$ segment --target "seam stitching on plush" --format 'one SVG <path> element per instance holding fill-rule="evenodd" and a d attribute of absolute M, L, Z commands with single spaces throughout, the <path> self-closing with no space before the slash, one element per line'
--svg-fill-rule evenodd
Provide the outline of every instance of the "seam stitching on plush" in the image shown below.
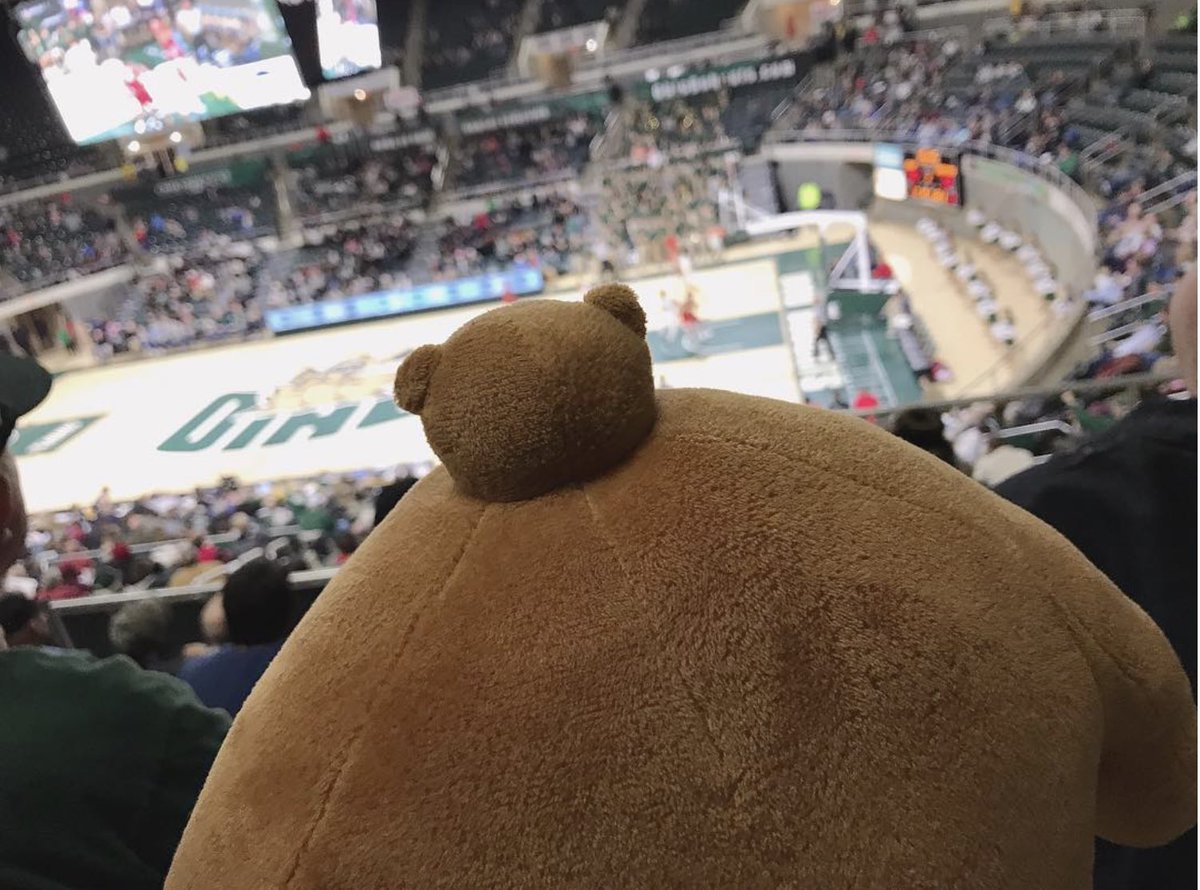
<path fill-rule="evenodd" d="M 348 768 L 351 759 L 350 754 L 368 724 L 384 688 L 382 683 L 364 710 L 363 718 L 350 734 L 344 748 L 345 754 L 326 790 L 322 793 L 316 814 L 307 830 L 293 862 L 282 884 L 282 888 L 289 888 L 299 872 L 301 864 L 326 813 L 329 803 Z M 427 597 L 417 610 L 404 634 L 388 667 L 389 673 L 404 655 L 409 641 L 431 604 L 442 597 L 463 564 L 463 560 L 485 517 L 492 505 L 486 505 L 481 511 L 454 562 L 453 566 L 436 593 Z"/>
<path fill-rule="evenodd" d="M 635 586 L 632 574 L 623 563 L 617 546 L 602 520 L 599 512 L 591 498 L 585 484 L 580 484 L 579 487 L 589 511 L 592 521 L 607 547 L 611 552 L 628 588 L 632 590 Z M 707 740 L 722 763 L 726 761 L 725 753 L 718 743 L 706 711 L 697 698 L 693 689 L 677 666 L 673 670 L 689 703 L 699 720 Z"/>

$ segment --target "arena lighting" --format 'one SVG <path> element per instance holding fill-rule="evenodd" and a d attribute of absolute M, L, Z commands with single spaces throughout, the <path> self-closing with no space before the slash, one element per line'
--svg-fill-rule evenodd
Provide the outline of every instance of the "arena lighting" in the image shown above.
<path fill-rule="evenodd" d="M 590 53 L 591 52 L 595 52 L 598 46 L 597 41 L 593 38 L 589 38 L 585 43 L 585 50 Z"/>
<path fill-rule="evenodd" d="M 134 153 L 138 152 L 141 147 L 140 142 L 136 140 L 131 140 L 128 144 L 127 148 L 129 152 Z"/>
<path fill-rule="evenodd" d="M 355 99 L 360 102 L 365 101 L 367 96 L 366 91 L 360 88 L 355 90 L 353 94 Z"/>
<path fill-rule="evenodd" d="M 172 143 L 177 144 L 181 143 L 183 139 L 182 134 L 178 131 L 174 131 L 170 134 L 169 138 Z"/>

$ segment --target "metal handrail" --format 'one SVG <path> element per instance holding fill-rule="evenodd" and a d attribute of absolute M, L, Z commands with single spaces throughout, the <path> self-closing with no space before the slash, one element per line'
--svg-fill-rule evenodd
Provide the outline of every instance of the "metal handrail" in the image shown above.
<path fill-rule="evenodd" d="M 126 604 L 153 599 L 168 603 L 204 600 L 221 589 L 220 584 L 194 584 L 180 587 L 110 593 L 94 593 L 88 596 L 56 601 L 49 604 L 52 613 L 113 612 Z M 302 589 L 328 583 L 338 571 L 336 567 L 291 572 L 289 581 L 294 589 Z"/>
<path fill-rule="evenodd" d="M 1117 315 L 1144 305 L 1167 302 L 1169 298 L 1166 293 L 1154 294 L 1147 293 L 1143 295 L 1125 300 L 1101 309 L 1093 310 L 1087 317 L 1089 322 L 1096 322 Z"/>
<path fill-rule="evenodd" d="M 747 34 L 738 25 L 732 28 L 714 31 L 641 46 L 637 46 L 607 54 L 603 59 L 591 57 L 584 60 L 580 68 L 604 66 L 671 55 L 707 47 L 716 46 L 759 35 Z"/>
<path fill-rule="evenodd" d="M 1133 36 L 1140 37 L 1144 35 L 1146 28 L 1146 15 L 1143 10 L 1135 8 L 1118 8 L 1096 11 L 1101 13 L 1101 19 L 1108 27 L 1108 33 L 1120 37 L 1127 29 Z M 1045 35 L 1060 33 L 1081 33 L 1079 27 L 1079 13 L 1059 13 L 1050 14 L 1038 21 L 1030 24 L 1030 33 Z M 994 17 L 984 21 L 982 27 L 985 37 L 1019 30 L 1011 17 Z"/>
<path fill-rule="evenodd" d="M 103 556 L 103 551 L 99 549 L 60 554 L 56 551 L 42 551 L 37 557 L 45 567 L 49 567 L 65 559 L 75 560 L 80 559 L 96 559 Z M 190 544 L 195 536 L 131 544 L 128 548 L 132 554 L 148 553 L 163 547 L 176 547 Z M 205 540 L 214 545 L 231 543 L 239 539 L 239 534 L 235 532 L 204 535 Z M 270 528 L 267 535 L 274 537 L 286 537 L 301 534 L 303 529 L 297 525 Z"/>
<path fill-rule="evenodd" d="M 1149 323 L 1147 320 L 1141 320 L 1132 322 L 1093 336 L 1090 341 L 1095 346 L 1100 346 L 1111 341 L 1121 339 L 1132 334 Z"/>
<path fill-rule="evenodd" d="M 1075 432 L 1075 428 L 1068 423 L 1060 420 L 1043 420 L 1036 423 L 1024 423 L 1017 427 L 1004 427 L 991 434 L 991 439 L 1014 439 L 1020 435 L 1031 435 L 1035 433 L 1065 433 L 1069 435 Z"/>
<path fill-rule="evenodd" d="M 1173 208 L 1177 206 L 1187 199 L 1188 193 L 1180 193 L 1148 208 L 1147 212 L 1151 214 L 1157 214 Z"/>
<path fill-rule="evenodd" d="M 965 393 L 979 390 L 985 382 L 992 381 L 995 376 L 1002 373 L 1011 376 L 1013 369 L 1030 366 L 1033 362 L 1030 357 L 1039 355 L 1048 348 L 1047 343 L 1056 343 L 1060 345 L 1070 337 L 1083 316 L 1083 306 L 1073 306 L 1071 315 L 1064 317 L 1060 323 L 1043 325 L 1033 333 L 1019 340 L 997 360 L 959 389 Z"/>
<path fill-rule="evenodd" d="M 1175 380 L 1175 375 L 1156 373 L 1144 373 L 1104 379 L 1067 381 L 1048 386 L 1026 387 L 1020 389 L 931 401 L 908 403 L 889 408 L 847 409 L 844 413 L 860 416 L 870 416 L 883 419 L 913 409 L 943 411 L 987 403 L 1008 403 L 1017 401 L 1050 398 L 1069 392 L 1079 396 L 1135 389 L 1152 389 Z"/>
<path fill-rule="evenodd" d="M 1194 169 L 1183 173 L 1157 186 L 1142 193 L 1132 202 L 1142 206 L 1145 213 L 1146 203 L 1150 198 L 1155 198 L 1162 194 L 1173 195 L 1177 193 L 1179 186 L 1194 186 L 1197 181 L 1197 173 Z"/>
<path fill-rule="evenodd" d="M 1099 157 L 1106 152 L 1111 152 L 1114 146 L 1125 152 L 1130 147 L 1127 141 L 1127 132 L 1123 127 L 1098 138 L 1081 150 L 1080 155 L 1081 164 L 1092 162 L 1101 163 L 1115 155 L 1110 154 L 1106 158 Z"/>
<path fill-rule="evenodd" d="M 1075 433 L 1075 429 L 1065 422 L 1058 420 L 1049 420 L 1001 429 L 991 434 L 992 438 L 1001 439 L 1015 438 L 1020 436 L 1046 432 L 1061 432 L 1069 435 Z"/>

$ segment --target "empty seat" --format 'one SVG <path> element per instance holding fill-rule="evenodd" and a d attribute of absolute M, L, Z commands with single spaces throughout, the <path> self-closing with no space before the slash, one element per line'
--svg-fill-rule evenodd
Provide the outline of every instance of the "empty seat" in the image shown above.
<path fill-rule="evenodd" d="M 541 8 L 537 31 L 542 32 L 557 30 L 606 19 L 616 21 L 625 6 L 623 0 L 544 0 Z"/>
<path fill-rule="evenodd" d="M 1197 35 L 1193 33 L 1173 33 L 1154 41 L 1154 47 L 1157 51 L 1164 52 L 1191 53 L 1194 59 L 1197 46 Z"/>
<path fill-rule="evenodd" d="M 745 5 L 746 0 L 647 0 L 638 26 L 638 43 L 646 44 L 695 35 L 718 30 L 725 20 L 735 17 Z"/>
<path fill-rule="evenodd" d="M 1196 95 L 1197 89 L 1197 76 L 1194 69 L 1189 72 L 1183 72 L 1161 71 L 1155 74 L 1150 83 L 1150 87 L 1156 90 L 1186 97 L 1192 97 Z"/>
<path fill-rule="evenodd" d="M 1187 113 L 1187 101 L 1177 95 L 1151 90 L 1130 90 L 1121 99 L 1120 105 L 1127 109 L 1152 115 L 1161 120 L 1173 120 Z"/>
<path fill-rule="evenodd" d="M 502 69 L 509 60 L 513 47 L 513 37 L 523 5 L 523 0 L 485 0 L 481 3 L 472 3 L 466 9 L 462 3 L 438 2 L 430 3 L 428 7 L 422 76 L 422 88 L 431 89 L 485 78 Z"/>
<path fill-rule="evenodd" d="M 1154 59 L 1155 68 L 1160 71 L 1188 73 L 1195 75 L 1197 68 L 1197 61 L 1195 52 L 1188 53 L 1172 52 L 1159 52 L 1155 54 Z"/>

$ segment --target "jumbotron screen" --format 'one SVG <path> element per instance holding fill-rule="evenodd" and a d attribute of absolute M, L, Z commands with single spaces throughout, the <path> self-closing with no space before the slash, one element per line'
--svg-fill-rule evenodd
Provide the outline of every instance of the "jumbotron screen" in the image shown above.
<path fill-rule="evenodd" d="M 317 27 L 319 54 L 323 75 L 328 79 L 340 78 L 380 68 L 382 60 L 376 5 L 376 0 L 317 0 Z"/>
<path fill-rule="evenodd" d="M 90 143 L 155 134 L 186 123 L 261 107 L 304 100 L 310 95 L 303 83 L 275 0 L 33 0 L 16 7 L 15 15 L 21 30 L 17 36 L 26 55 L 40 70 L 69 135 L 78 143 Z"/>

